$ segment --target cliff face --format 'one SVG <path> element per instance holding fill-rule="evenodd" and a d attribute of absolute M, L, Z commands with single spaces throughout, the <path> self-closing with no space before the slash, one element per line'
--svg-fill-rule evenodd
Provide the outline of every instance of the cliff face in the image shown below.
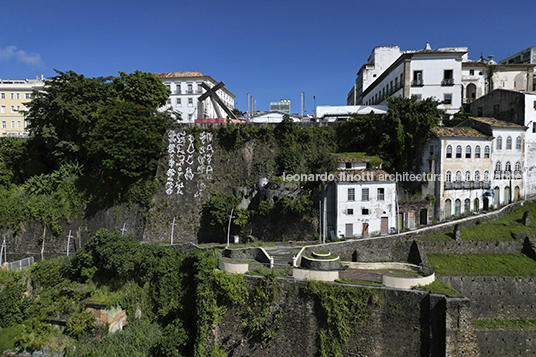
<path fill-rule="evenodd" d="M 262 198 L 277 196 L 274 192 L 263 193 L 256 185 L 259 178 L 273 175 L 276 171 L 275 159 L 280 149 L 272 136 L 273 129 L 266 129 L 267 136 L 253 136 L 248 132 L 242 133 L 238 130 L 227 132 L 220 128 L 181 125 L 171 129 L 165 136 L 166 145 L 155 178 L 158 182 L 158 189 L 153 198 L 153 206 L 148 209 L 135 204 L 120 204 L 114 207 L 105 207 L 80 213 L 61 222 L 64 231 L 59 237 L 55 237 L 41 225 L 33 222 L 23 223 L 17 231 L 10 230 L 1 232 L 6 237 L 8 261 L 32 255 L 40 259 L 42 244 L 41 236 L 45 235 L 44 256 L 49 257 L 66 254 L 69 230 L 72 236 L 69 249 L 71 253 L 81 246 L 100 228 L 111 230 L 126 229 L 126 234 L 132 234 L 141 241 L 157 243 L 170 243 L 172 224 L 175 217 L 173 229 L 173 243 L 225 242 L 226 234 L 210 225 L 208 215 L 203 210 L 203 203 L 215 193 L 233 194 L 233 188 L 243 187 L 245 208 L 254 209 Z M 317 229 L 317 223 L 313 220 L 288 216 L 282 221 L 272 221 L 253 218 L 247 232 L 264 240 L 295 240 L 312 239 Z M 296 185 L 289 190 L 291 195 L 301 189 Z M 272 191 L 284 192 L 276 187 Z M 255 132 L 263 134 L 262 130 Z"/>

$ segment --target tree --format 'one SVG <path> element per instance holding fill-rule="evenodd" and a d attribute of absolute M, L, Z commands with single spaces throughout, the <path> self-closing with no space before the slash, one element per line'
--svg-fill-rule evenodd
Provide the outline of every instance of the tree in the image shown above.
<path fill-rule="evenodd" d="M 58 168 L 62 163 L 71 161 L 84 160 L 86 156 L 85 144 L 95 124 L 94 114 L 106 101 L 110 94 L 111 86 L 110 77 L 87 78 L 72 71 L 64 72 L 56 71 L 58 75 L 45 81 L 45 86 L 43 90 L 34 92 L 32 101 L 27 104 L 29 110 L 26 114 L 26 118 L 29 122 L 28 127 L 33 136 L 33 143 L 40 147 L 43 158 L 50 171 Z"/>
<path fill-rule="evenodd" d="M 170 90 L 163 85 L 162 81 L 152 74 L 143 72 L 137 70 L 131 74 L 127 74 L 124 72 L 119 72 L 120 76 L 113 79 L 114 94 L 119 98 L 126 101 L 135 103 L 144 106 L 152 108 L 156 108 L 164 106 L 170 94 Z"/>
<path fill-rule="evenodd" d="M 155 171 L 163 144 L 163 135 L 169 126 L 171 119 L 166 113 L 160 113 L 154 108 L 144 106 L 134 102 L 124 101 L 115 98 L 108 101 L 99 111 L 97 115 L 98 120 L 90 135 L 88 142 L 88 150 L 91 157 L 97 160 L 110 176 L 116 181 L 127 182 L 140 177 L 146 177 Z"/>

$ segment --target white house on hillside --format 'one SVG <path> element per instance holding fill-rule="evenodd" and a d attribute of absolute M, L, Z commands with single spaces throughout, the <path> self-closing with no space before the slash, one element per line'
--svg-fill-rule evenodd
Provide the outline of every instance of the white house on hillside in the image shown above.
<path fill-rule="evenodd" d="M 335 181 L 329 183 L 325 191 L 325 196 L 327 200 L 327 226 L 331 236 L 342 237 L 364 237 L 372 235 L 388 234 L 396 230 L 396 181 L 384 171 L 378 168 L 372 168 L 371 162 L 375 159 L 354 153 L 342 153 L 337 155 L 339 166 Z"/>
<path fill-rule="evenodd" d="M 331 122 L 342 120 L 346 120 L 350 118 L 352 114 L 370 114 L 371 112 L 377 114 L 387 114 L 389 108 L 385 105 L 368 106 L 366 105 L 354 106 L 349 105 L 345 106 L 316 106 L 316 119 Z"/>
<path fill-rule="evenodd" d="M 204 83 L 212 88 L 218 84 L 214 79 L 199 72 L 170 72 L 168 73 L 154 73 L 155 76 L 161 79 L 166 86 L 171 92 L 170 96 L 165 106 L 162 110 L 170 109 L 179 114 L 183 122 L 188 123 L 193 123 L 195 119 L 218 118 L 218 111 L 225 116 L 225 111 L 215 102 L 208 98 L 199 103 L 198 99 L 205 91 L 200 84 Z M 234 101 L 235 95 L 224 87 L 215 91 L 223 103 L 231 110 L 234 108 Z"/>

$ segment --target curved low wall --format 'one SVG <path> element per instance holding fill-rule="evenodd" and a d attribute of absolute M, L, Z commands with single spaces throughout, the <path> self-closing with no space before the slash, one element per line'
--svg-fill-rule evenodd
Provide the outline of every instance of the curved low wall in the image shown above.
<path fill-rule="evenodd" d="M 410 264 L 393 262 L 377 263 L 347 262 L 343 264 L 353 269 L 373 270 L 388 269 L 395 269 L 419 272 L 422 271 L 426 276 L 412 278 L 388 276 L 389 275 L 383 275 L 383 283 L 386 287 L 395 288 L 409 289 L 416 286 L 431 284 L 435 279 L 435 274 L 429 267 Z"/>
<path fill-rule="evenodd" d="M 234 263 L 226 262 L 220 259 L 218 265 L 220 270 L 224 270 L 231 274 L 236 274 L 234 273 L 243 274 L 250 270 L 249 269 L 249 264 L 247 263 Z"/>
<path fill-rule="evenodd" d="M 301 265 L 303 268 L 315 270 L 324 270 L 322 271 L 340 269 L 341 265 L 339 256 L 333 259 L 316 259 L 303 256 L 301 261 Z"/>
<path fill-rule="evenodd" d="M 334 281 L 339 279 L 339 271 L 335 270 L 327 271 L 303 269 L 294 267 L 293 270 L 293 278 L 299 280 L 305 280 L 309 279 L 323 281 Z"/>

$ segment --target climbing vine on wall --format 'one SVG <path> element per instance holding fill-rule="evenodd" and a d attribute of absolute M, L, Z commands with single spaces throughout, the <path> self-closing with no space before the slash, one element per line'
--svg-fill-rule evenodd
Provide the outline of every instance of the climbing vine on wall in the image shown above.
<path fill-rule="evenodd" d="M 342 346 L 347 343 L 347 339 L 353 331 L 369 317 L 370 313 L 368 307 L 372 302 L 372 297 L 383 294 L 383 290 L 342 286 L 336 286 L 318 281 L 308 281 L 304 288 L 304 292 L 315 297 L 326 316 L 326 331 L 319 331 L 318 341 L 319 355 L 322 357 L 342 357 Z"/>

